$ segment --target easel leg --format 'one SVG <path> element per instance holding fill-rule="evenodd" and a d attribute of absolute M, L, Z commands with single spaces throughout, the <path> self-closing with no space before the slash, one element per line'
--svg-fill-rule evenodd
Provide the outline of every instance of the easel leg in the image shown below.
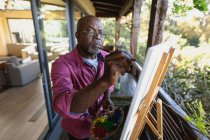
<path fill-rule="evenodd" d="M 162 112 L 163 114 L 162 109 L 162 101 L 163 100 L 159 99 L 158 98 L 156 106 L 157 110 L 157 129 L 161 137 L 160 139 L 163 140 L 163 116 Z"/>
<path fill-rule="evenodd" d="M 148 112 L 148 116 L 147 114 L 144 119 L 145 119 L 146 122 L 155 135 L 159 138 L 157 139 L 163 140 L 163 122 L 162 107 L 162 100 L 160 99 L 158 99 L 156 103 L 157 115 L 157 120 L 155 120 L 155 119 L 150 112 Z"/>

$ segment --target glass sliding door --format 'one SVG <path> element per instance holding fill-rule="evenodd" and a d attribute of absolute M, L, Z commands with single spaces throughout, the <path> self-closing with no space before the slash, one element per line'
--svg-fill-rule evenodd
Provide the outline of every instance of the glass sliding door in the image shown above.
<path fill-rule="evenodd" d="M 50 76 L 51 69 L 51 65 L 58 57 L 67 53 L 75 46 L 74 23 L 75 22 L 74 15 L 74 2 L 69 0 L 59 2 L 60 4 L 53 3 L 54 1 L 50 1 L 46 3 L 41 3 L 40 0 L 31 0 L 32 8 L 32 13 L 33 21 L 35 29 L 35 36 L 37 44 L 38 56 L 40 61 L 40 65 L 42 73 L 42 78 L 45 97 L 46 106 L 48 115 L 49 127 L 50 128 L 45 138 L 48 139 L 52 139 L 50 138 L 57 139 L 54 137 L 58 137 L 59 133 L 63 132 L 58 121 L 60 117 L 54 112 L 52 104 L 52 88 Z"/>
<path fill-rule="evenodd" d="M 37 45 L 38 55 L 40 62 L 41 71 L 42 77 L 43 86 L 44 90 L 45 100 L 47 111 L 49 127 L 50 131 L 51 130 L 56 122 L 57 119 L 55 118 L 58 118 L 52 108 L 52 97 L 50 80 L 50 76 L 48 66 L 48 62 L 46 48 L 46 43 L 44 34 L 43 21 L 43 16 L 41 12 L 41 5 L 40 1 L 32 0 L 31 3 L 32 14 L 35 30 L 35 34 Z"/>
<path fill-rule="evenodd" d="M 40 73 L 40 67 L 39 63 L 43 65 L 43 61 L 39 61 L 38 59 L 29 59 L 28 55 L 22 55 L 27 50 L 32 51 L 32 47 L 36 51 L 35 46 L 36 48 L 35 30 L 33 22 L 31 15 L 31 8 L 30 1 L 22 0 L 0 0 L 0 48 L 1 54 L 1 64 L 0 77 L 4 80 L 0 82 L 0 87 L 2 87 L 0 95 L 0 140 L 13 139 L 39 139 L 40 135 L 43 134 L 49 129 L 48 124 L 48 120 L 46 108 L 46 102 L 44 96 L 44 92 L 42 78 L 42 73 Z M 13 66 L 17 61 L 17 66 Z"/>
<path fill-rule="evenodd" d="M 43 87 L 44 89 L 46 106 L 47 108 L 50 131 L 54 128 L 56 124 L 59 119 L 58 115 L 54 112 L 52 104 L 52 95 L 50 74 L 51 70 L 51 65 L 54 61 L 56 59 L 60 56 L 66 54 L 69 50 L 69 43 L 67 30 L 66 11 L 65 4 L 63 1 L 63 5 L 56 6 L 55 4 L 51 3 L 42 3 L 38 0 L 31 0 L 32 6 L 32 12 L 33 20 L 35 28 L 35 33 L 37 45 L 38 55 L 40 62 L 40 63 L 42 74 Z"/>
<path fill-rule="evenodd" d="M 69 46 L 67 29 L 66 12 L 66 10 L 65 5 L 61 6 L 57 6 L 43 3 L 42 5 L 41 3 L 41 10 L 40 8 L 43 17 L 43 21 L 44 35 L 46 42 L 46 48 L 48 57 L 48 61 L 52 61 L 59 57 L 61 55 L 67 54 Z"/>

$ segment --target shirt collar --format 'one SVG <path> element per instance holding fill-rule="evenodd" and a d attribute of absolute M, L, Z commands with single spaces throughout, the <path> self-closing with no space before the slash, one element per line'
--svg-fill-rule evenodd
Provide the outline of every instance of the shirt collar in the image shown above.
<path fill-rule="evenodd" d="M 78 44 L 73 51 L 74 51 L 75 55 L 75 60 L 76 58 L 79 64 L 84 64 L 84 60 L 83 60 L 81 55 L 79 53 L 78 48 Z M 104 61 L 105 58 L 104 57 L 102 54 L 101 50 L 97 55 L 98 60 L 103 61 Z"/>

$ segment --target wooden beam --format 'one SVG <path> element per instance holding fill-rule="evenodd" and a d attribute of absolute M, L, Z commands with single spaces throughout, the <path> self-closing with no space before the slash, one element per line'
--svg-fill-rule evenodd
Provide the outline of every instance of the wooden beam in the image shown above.
<path fill-rule="evenodd" d="M 86 1 L 82 0 L 75 0 L 74 3 L 75 3 L 75 7 L 76 7 L 81 11 L 86 14 L 91 15 L 95 15 L 95 8 L 93 7 L 93 3 L 89 0 L 84 0 Z"/>
<path fill-rule="evenodd" d="M 31 10 L 7 10 L 4 12 L 5 11 L 0 11 L 2 14 L 2 16 L 6 19 L 12 18 L 19 19 L 32 19 L 32 17 Z"/>
<path fill-rule="evenodd" d="M 113 18 L 111 17 L 117 18 L 115 17 L 119 14 L 118 13 L 112 12 L 107 12 L 99 11 L 101 12 L 96 12 L 96 16 L 99 17 L 108 17 Z"/>
<path fill-rule="evenodd" d="M 94 3 L 105 3 L 115 5 L 122 5 L 123 4 L 123 0 L 90 0 Z"/>
<path fill-rule="evenodd" d="M 109 12 L 113 11 L 116 12 L 120 11 L 118 9 L 105 7 L 96 7 L 96 10 L 104 10 Z"/>
<path fill-rule="evenodd" d="M 111 9 L 115 9 L 119 11 L 120 11 L 121 7 L 108 6 L 99 4 L 93 4 L 96 9 L 100 7 L 105 8 Z"/>
<path fill-rule="evenodd" d="M 117 17 L 118 15 L 118 13 L 110 12 L 111 13 L 103 12 L 96 12 L 96 16 L 99 17 L 110 17 L 108 18 L 113 17 Z"/>
<path fill-rule="evenodd" d="M 93 0 L 84 0 L 86 1 L 82 0 L 74 0 L 75 9 L 80 10 L 78 11 L 82 11 L 80 12 L 84 14 L 87 15 L 85 14 L 90 15 L 95 15 L 95 8 L 93 7 L 93 3 L 91 1 Z M 67 1 L 65 0 L 61 0 L 65 2 Z"/>
<path fill-rule="evenodd" d="M 99 5 L 108 6 L 112 7 L 121 8 L 121 5 L 112 3 L 107 3 L 105 0 L 104 2 L 94 1 L 94 3 L 93 1 L 94 5 Z"/>
<path fill-rule="evenodd" d="M 65 6 L 65 2 L 62 0 L 41 0 L 42 3 L 53 5 L 59 6 L 63 6 L 64 7 Z"/>
<path fill-rule="evenodd" d="M 164 23 L 166 16 L 166 14 L 168 6 L 168 0 L 153 0 L 152 3 L 151 9 L 151 13 L 149 27 L 148 39 L 147 44 L 147 48 L 153 46 L 162 42 L 163 33 L 164 27 Z"/>
<path fill-rule="evenodd" d="M 96 10 L 97 13 L 108 14 L 114 15 L 112 14 L 117 15 L 119 13 L 117 12 L 111 11 L 113 12 L 109 11 L 101 10 Z"/>
<path fill-rule="evenodd" d="M 123 5 L 119 13 L 119 17 L 120 17 L 126 14 L 126 12 L 127 14 L 129 10 L 133 5 L 134 0 L 126 0 Z"/>
<path fill-rule="evenodd" d="M 96 7 L 101 7 L 114 8 L 120 10 L 121 8 L 121 6 L 119 4 L 117 7 L 112 5 L 108 5 L 98 4 L 94 3 L 94 5 L 93 3 L 94 7 L 98 8 Z"/>
<path fill-rule="evenodd" d="M 133 12 L 132 23 L 131 35 L 130 50 L 131 53 L 134 57 L 135 59 L 137 56 L 137 50 L 138 38 L 140 30 L 140 16 L 142 4 L 143 0 L 134 0 Z"/>
<path fill-rule="evenodd" d="M 121 18 L 116 18 L 115 26 L 115 49 L 117 49 L 116 46 L 121 45 L 119 44 L 120 32 L 120 22 Z"/>

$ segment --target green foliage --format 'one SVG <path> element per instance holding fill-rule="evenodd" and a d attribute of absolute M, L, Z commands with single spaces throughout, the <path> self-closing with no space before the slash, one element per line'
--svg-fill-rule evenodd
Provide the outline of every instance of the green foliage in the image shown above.
<path fill-rule="evenodd" d="M 186 5 L 186 4 L 187 3 L 182 0 L 176 0 L 175 2 L 174 0 L 173 6 L 173 10 L 172 8 L 173 13 L 177 14 L 186 15 L 186 12 L 193 9 L 193 7 L 191 6 Z"/>
<path fill-rule="evenodd" d="M 201 11 L 208 11 L 206 0 L 193 0 L 194 8 L 195 8 Z"/>
<path fill-rule="evenodd" d="M 185 117 L 194 124 L 206 135 L 210 134 L 210 106 L 209 102 L 210 98 L 210 48 L 209 32 L 210 28 L 209 24 L 210 20 L 210 12 L 204 13 L 194 10 L 198 15 L 193 17 L 192 15 L 184 17 L 172 17 L 168 16 L 168 19 L 165 25 L 167 32 L 177 35 L 182 35 L 178 43 L 176 50 L 180 53 L 173 59 L 171 64 L 166 75 L 163 83 L 163 87 L 166 91 L 185 111 L 189 116 Z M 187 12 L 195 8 L 201 11 L 207 11 L 207 2 L 204 0 L 175 0 L 173 10 L 174 13 L 180 15 L 186 15 Z M 197 99 L 201 101 L 198 104 Z"/>
<path fill-rule="evenodd" d="M 104 44 L 114 45 L 115 43 L 115 19 L 113 18 L 102 18 L 101 21 L 104 28 L 104 32 L 106 33 L 106 36 Z M 121 24 L 120 31 L 120 37 L 119 41 L 120 43 L 119 45 L 125 46 L 125 48 L 129 50 L 130 42 L 130 27 L 128 25 L 130 21 L 128 21 L 128 24 Z"/>
<path fill-rule="evenodd" d="M 190 20 L 174 21 L 170 19 L 169 18 L 165 25 L 165 29 L 170 32 L 177 35 L 182 35 L 182 38 L 187 39 L 187 40 L 186 44 L 181 45 L 183 46 L 187 46 L 186 45 L 199 47 L 203 42 L 207 42 L 205 43 L 210 44 L 209 35 L 210 37 L 210 31 L 209 33 L 210 27 L 209 25 L 210 21 L 210 13 L 202 17 L 202 19 L 197 17 L 198 18 L 191 18 Z"/>
<path fill-rule="evenodd" d="M 143 65 L 144 59 L 145 61 L 146 49 L 146 43 L 138 43 L 138 47 L 137 60 L 139 64 Z"/>
<path fill-rule="evenodd" d="M 127 18 L 126 22 L 124 23 L 126 24 L 121 24 L 120 35 L 120 40 L 119 38 L 120 45 L 121 45 L 125 46 L 128 51 L 130 47 L 130 43 L 131 31 L 131 26 L 130 28 L 131 23 L 131 19 Z"/>
<path fill-rule="evenodd" d="M 104 18 L 102 19 L 101 20 L 102 24 L 104 28 L 104 33 L 105 31 L 106 36 L 104 44 L 106 45 L 107 44 L 112 45 L 116 42 L 114 42 L 115 40 L 114 36 L 115 38 L 115 19 L 113 18 Z"/>
<path fill-rule="evenodd" d="M 197 127 L 201 132 L 209 137 L 210 137 L 209 131 L 207 130 L 210 130 L 210 119 L 209 121 L 208 116 L 210 116 L 210 114 L 208 114 L 204 111 L 203 106 L 201 101 L 196 100 L 192 102 L 191 104 L 187 103 L 188 108 L 191 115 L 190 116 L 186 116 L 186 119 Z"/>
<path fill-rule="evenodd" d="M 187 47 L 183 47 L 180 51 L 179 55 L 177 56 L 173 59 L 171 64 L 166 75 L 162 86 L 171 97 L 187 112 L 189 113 L 187 114 L 193 118 L 188 117 L 188 120 L 194 121 L 192 122 L 204 133 L 208 132 L 209 134 L 210 129 L 209 124 L 210 120 L 205 120 L 204 122 L 204 119 L 208 119 L 204 116 L 204 108 L 208 113 L 209 116 L 210 114 L 210 106 L 209 102 L 210 98 L 210 56 L 209 51 L 210 53 L 210 47 L 207 46 L 203 47 L 196 48 L 191 46 Z M 200 110 L 196 111 L 189 107 L 197 105 L 194 102 L 197 99 L 201 100 L 204 106 L 205 107 L 203 107 L 200 102 L 196 107 Z M 204 124 L 207 126 L 204 127 Z M 178 48 L 175 49 L 179 50 Z M 205 123 L 203 124 L 202 121 Z M 196 112 L 197 114 L 194 113 Z M 208 126 L 207 124 L 208 121 Z"/>
<path fill-rule="evenodd" d="M 210 51 L 210 48 L 208 47 L 192 48 L 194 47 L 186 47 L 181 50 L 180 55 L 179 55 L 173 59 L 171 65 L 170 65 L 164 82 L 165 84 L 165 89 L 168 90 L 168 93 L 175 97 L 174 93 L 173 91 L 167 89 L 174 89 L 172 90 L 177 92 L 176 93 L 181 95 L 181 98 L 183 98 L 183 101 L 188 101 L 193 100 L 202 95 L 203 96 L 209 98 L 210 92 L 210 87 L 207 85 L 210 85 L 210 56 L 208 52 Z M 174 99 L 178 101 L 181 99 Z M 210 109 L 210 105 L 209 108 L 207 109 Z"/>
<path fill-rule="evenodd" d="M 173 13 L 180 15 L 178 14 L 180 14 L 185 16 L 187 11 L 189 11 L 193 9 L 193 8 L 198 9 L 198 10 L 203 12 L 208 11 L 207 4 L 206 0 L 189 0 L 191 1 L 187 0 L 175 0 L 173 3 L 173 10 L 172 8 Z"/>

